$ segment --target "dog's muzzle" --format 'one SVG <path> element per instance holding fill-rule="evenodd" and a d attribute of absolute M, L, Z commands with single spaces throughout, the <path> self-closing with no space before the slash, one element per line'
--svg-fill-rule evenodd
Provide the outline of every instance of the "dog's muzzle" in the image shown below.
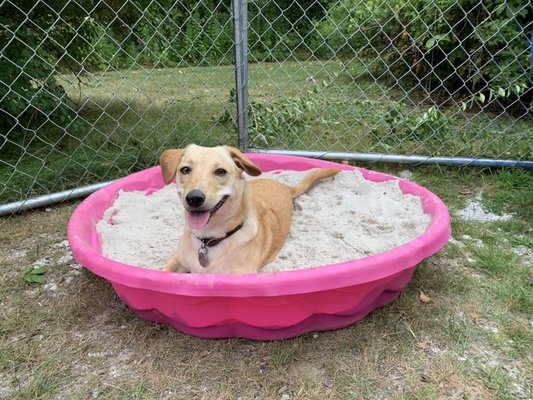
<path fill-rule="evenodd" d="M 187 219 L 190 227 L 197 230 L 201 229 L 207 225 L 211 217 L 222 207 L 229 197 L 229 195 L 226 195 L 210 210 L 201 209 L 205 202 L 205 196 L 200 190 L 193 190 L 187 194 L 186 199 L 188 206 L 187 215 Z"/>

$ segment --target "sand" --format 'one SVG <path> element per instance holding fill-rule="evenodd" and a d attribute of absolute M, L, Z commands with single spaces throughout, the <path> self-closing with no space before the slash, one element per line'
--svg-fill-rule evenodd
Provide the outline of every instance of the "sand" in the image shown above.
<path fill-rule="evenodd" d="M 410 241 L 423 234 L 431 219 L 429 215 L 424 214 L 419 197 L 402 194 L 396 181 L 377 183 L 365 180 L 358 170 L 342 172 L 334 178 L 322 181 L 295 200 L 295 206 L 290 234 L 276 259 L 264 268 L 261 272 L 276 272 L 324 265 L 356 259 L 386 251 Z M 178 199 L 176 186 L 172 184 L 159 191 L 147 196 L 144 192 L 121 192 L 113 205 L 96 226 L 101 238 L 103 255 L 111 259 L 135 266 L 160 270 L 175 250 L 184 224 L 183 209 Z M 261 178 L 273 178 L 289 184 L 297 183 L 307 172 L 278 171 L 274 173 L 262 174 Z"/>
<path fill-rule="evenodd" d="M 475 198 L 468 201 L 465 208 L 456 212 L 456 215 L 463 220 L 468 221 L 481 222 L 485 222 L 506 221 L 513 218 L 513 215 L 509 214 L 497 215 L 489 212 L 485 210 L 482 204 L 482 193 L 477 193 Z"/>

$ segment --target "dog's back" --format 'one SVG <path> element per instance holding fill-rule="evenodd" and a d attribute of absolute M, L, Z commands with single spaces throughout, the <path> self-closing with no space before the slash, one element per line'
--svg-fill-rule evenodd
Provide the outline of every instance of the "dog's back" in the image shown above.
<path fill-rule="evenodd" d="M 251 182 L 252 199 L 259 228 L 256 236 L 252 242 L 254 247 L 263 249 L 261 256 L 261 268 L 273 260 L 276 256 L 283 245 L 289 233 L 291 224 L 293 207 L 293 199 L 304 193 L 308 189 L 319 180 L 334 176 L 341 171 L 337 169 L 316 169 L 308 174 L 295 186 L 289 186 L 274 180 L 268 179 L 257 179 Z"/>

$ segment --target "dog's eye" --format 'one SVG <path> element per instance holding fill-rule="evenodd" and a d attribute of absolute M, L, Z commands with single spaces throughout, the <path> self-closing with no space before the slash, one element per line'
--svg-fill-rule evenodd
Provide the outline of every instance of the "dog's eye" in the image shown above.
<path fill-rule="evenodd" d="M 225 176 L 227 173 L 227 171 L 225 169 L 219 168 L 215 170 L 215 175 L 221 177 Z"/>
<path fill-rule="evenodd" d="M 191 168 L 189 167 L 185 166 L 180 169 L 180 172 L 182 175 L 186 175 L 190 173 L 191 172 Z"/>

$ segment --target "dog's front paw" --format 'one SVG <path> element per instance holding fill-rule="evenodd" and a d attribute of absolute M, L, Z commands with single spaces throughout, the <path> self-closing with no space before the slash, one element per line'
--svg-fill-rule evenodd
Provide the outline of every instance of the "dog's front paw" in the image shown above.
<path fill-rule="evenodd" d="M 166 264 L 164 268 L 163 267 L 163 271 L 168 272 L 190 272 L 184 268 L 180 263 L 178 258 L 177 255 L 173 255 Z"/>

